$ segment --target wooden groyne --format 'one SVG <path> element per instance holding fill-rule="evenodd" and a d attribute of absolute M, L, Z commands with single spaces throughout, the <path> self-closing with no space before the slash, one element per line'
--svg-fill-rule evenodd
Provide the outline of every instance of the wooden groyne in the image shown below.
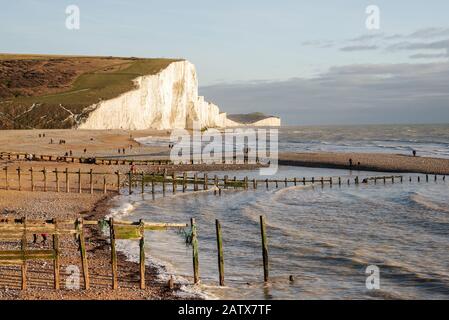
<path fill-rule="evenodd" d="M 173 172 L 169 175 L 166 169 L 162 174 L 129 171 L 124 174 L 118 171 L 114 173 L 108 172 L 89 171 L 62 169 L 50 169 L 44 168 L 36 169 L 32 167 L 28 169 L 14 168 L 7 166 L 2 168 L 3 173 L 0 177 L 0 189 L 26 191 L 34 191 L 76 193 L 101 193 L 106 194 L 110 192 L 121 193 L 125 187 L 129 193 L 150 193 L 154 195 L 159 191 L 155 189 L 161 189 L 163 195 L 169 192 L 174 194 L 178 192 L 197 191 L 213 189 L 215 193 L 221 194 L 222 190 L 231 189 L 256 190 L 262 188 L 267 189 L 294 186 L 304 186 L 311 185 L 315 186 L 354 185 L 372 183 L 376 184 L 383 183 L 402 183 L 407 180 L 413 182 L 445 181 L 446 177 L 437 175 L 418 175 L 406 177 L 402 175 L 376 176 L 362 178 L 356 177 L 316 177 L 260 179 L 245 177 L 239 178 L 226 175 L 221 177 L 217 175 L 211 176 L 207 173 L 200 174 L 196 173 L 190 175 L 186 172 L 179 173 Z"/>
<path fill-rule="evenodd" d="M 47 220 L 29 220 L 23 218 L 19 219 L 0 219 L 0 242 L 20 242 L 20 250 L 0 250 L 0 266 L 18 266 L 21 270 L 21 290 L 27 289 L 27 266 L 29 261 L 42 260 L 49 260 L 53 262 L 53 277 L 55 290 L 60 290 L 60 257 L 64 254 L 64 250 L 60 243 L 60 237 L 73 235 L 78 243 L 85 291 L 90 289 L 90 281 L 89 266 L 84 235 L 84 226 L 108 226 L 110 230 L 112 281 L 112 289 L 118 289 L 118 279 L 117 256 L 115 244 L 117 239 L 126 240 L 139 240 L 140 256 L 139 260 L 140 280 L 140 289 L 145 289 L 146 285 L 145 276 L 145 253 L 144 249 L 145 239 L 145 231 L 159 231 L 171 229 L 180 229 L 188 227 L 188 224 L 176 223 L 150 223 L 142 220 L 138 222 L 126 221 L 117 221 L 113 219 L 96 221 L 92 220 L 85 220 L 81 218 L 74 220 L 61 220 L 57 219 Z M 29 249 L 28 242 L 29 237 L 36 234 L 47 234 L 52 236 L 52 249 Z M 198 260 L 194 266 L 194 270 L 198 270 Z M 193 245 L 193 250 L 198 252 L 198 247 Z"/>
<path fill-rule="evenodd" d="M 114 157 L 88 156 L 82 157 L 68 156 L 48 155 L 19 152 L 0 152 L 0 160 L 17 161 L 27 161 L 58 162 L 103 165 L 131 165 L 154 166 L 194 165 L 202 165 L 207 164 L 211 165 L 224 164 L 262 164 L 257 158 L 254 162 L 246 158 L 242 159 L 224 160 L 219 162 L 199 160 L 180 161 L 175 163 L 174 161 L 167 159 L 132 159 L 121 157 Z"/>

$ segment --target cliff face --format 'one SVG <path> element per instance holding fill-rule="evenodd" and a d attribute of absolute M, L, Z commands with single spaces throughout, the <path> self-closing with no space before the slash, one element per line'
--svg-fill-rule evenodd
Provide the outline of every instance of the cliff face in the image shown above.
<path fill-rule="evenodd" d="M 220 112 L 216 105 L 206 102 L 203 97 L 198 96 L 198 81 L 194 65 L 187 61 L 174 62 L 157 74 L 139 77 L 134 80 L 137 88 L 123 94 L 116 98 L 103 101 L 88 107 L 83 112 L 89 114 L 84 121 L 77 126 L 81 129 L 127 129 L 131 130 L 148 129 L 174 129 L 191 128 L 194 121 L 198 121 L 202 127 L 224 127 L 226 123 L 226 114 Z"/>

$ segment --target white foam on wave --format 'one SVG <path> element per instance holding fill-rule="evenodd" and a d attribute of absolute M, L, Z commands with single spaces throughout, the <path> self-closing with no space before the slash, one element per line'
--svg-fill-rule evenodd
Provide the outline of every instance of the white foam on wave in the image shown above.
<path fill-rule="evenodd" d="M 146 254 L 145 264 L 156 269 L 157 279 L 162 282 L 167 282 L 172 276 L 175 283 L 181 284 L 180 290 L 176 292 L 176 296 L 183 298 L 190 298 L 194 296 L 202 299 L 215 300 L 219 298 L 202 290 L 201 286 L 192 285 L 187 278 L 176 274 L 175 268 L 166 261 L 161 260 L 151 255 Z M 107 218 L 115 218 L 120 219 L 130 215 L 134 212 L 138 205 L 129 202 L 129 197 L 123 196 L 118 196 L 112 200 L 118 204 L 110 209 Z M 117 240 L 116 243 L 116 250 L 125 255 L 126 259 L 134 263 L 139 263 L 140 259 L 140 249 L 137 241 Z M 203 192 L 210 192 L 215 189 L 205 190 Z"/>

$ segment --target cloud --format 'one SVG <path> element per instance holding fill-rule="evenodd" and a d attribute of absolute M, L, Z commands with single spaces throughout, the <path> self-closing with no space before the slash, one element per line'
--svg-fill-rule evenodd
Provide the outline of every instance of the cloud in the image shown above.
<path fill-rule="evenodd" d="M 356 46 L 348 46 L 340 48 L 340 51 L 344 51 L 348 52 L 355 51 L 364 51 L 377 50 L 379 47 L 375 45 L 358 45 Z"/>
<path fill-rule="evenodd" d="M 215 85 L 201 88 L 201 94 L 218 104 L 222 110 L 231 113 L 239 113 L 260 111 L 281 116 L 284 124 L 379 123 L 406 123 L 449 122 L 449 63 L 410 64 L 401 64 L 353 65 L 332 68 L 318 77 L 310 79 L 298 78 L 282 81 L 258 83 Z"/>
<path fill-rule="evenodd" d="M 312 40 L 310 41 L 306 41 L 302 42 L 302 46 L 305 46 L 319 48 L 330 48 L 335 46 L 335 42 L 334 41 L 326 40 Z"/>
<path fill-rule="evenodd" d="M 447 58 L 449 57 L 448 53 L 443 53 L 429 54 L 422 53 L 418 54 L 415 54 L 410 56 L 409 58 L 414 59 L 434 59 L 443 58 Z"/>

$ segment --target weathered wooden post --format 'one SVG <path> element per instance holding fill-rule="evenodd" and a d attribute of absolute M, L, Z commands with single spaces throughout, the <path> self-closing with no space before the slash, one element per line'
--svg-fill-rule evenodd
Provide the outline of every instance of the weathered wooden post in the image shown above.
<path fill-rule="evenodd" d="M 303 177 L 303 184 L 305 187 L 306 183 L 306 179 L 307 178 Z"/>
<path fill-rule="evenodd" d="M 27 230 L 26 217 L 23 217 L 22 220 L 23 228 L 23 232 L 21 242 L 21 250 L 22 252 L 26 252 L 27 248 Z M 27 263 L 25 259 L 21 267 L 21 271 L 22 285 L 21 287 L 24 291 L 27 287 L 27 275 L 26 277 L 27 269 Z"/>
<path fill-rule="evenodd" d="M 260 216 L 261 235 L 262 241 L 262 252 L 263 260 L 264 276 L 264 280 L 266 283 L 269 279 L 269 275 L 268 254 L 268 246 L 267 242 L 266 231 L 265 218 L 262 216 Z"/>
<path fill-rule="evenodd" d="M 81 169 L 79 169 L 78 172 L 78 193 L 82 193 L 82 189 L 81 178 Z"/>
<path fill-rule="evenodd" d="M 151 179 L 152 198 L 154 199 L 155 195 L 155 177 L 154 172 Z"/>
<path fill-rule="evenodd" d="M 53 223 L 55 228 L 55 234 L 53 234 L 53 249 L 55 253 L 54 262 L 54 288 L 59 291 L 60 285 L 60 273 L 59 248 L 59 239 L 58 228 L 58 224 L 56 219 L 53 219 Z"/>
<path fill-rule="evenodd" d="M 31 191 L 35 191 L 34 180 L 33 168 L 31 166 L 30 171 L 31 187 Z"/>
<path fill-rule="evenodd" d="M 18 172 L 18 179 L 19 191 L 23 190 L 22 189 L 21 184 L 21 169 L 19 166 L 17 170 Z"/>
<path fill-rule="evenodd" d="M 129 195 L 133 194 L 132 193 L 132 172 L 131 169 L 128 173 L 128 183 Z"/>
<path fill-rule="evenodd" d="M 359 178 L 357 175 L 355 178 L 355 184 L 358 185 L 359 183 Z"/>
<path fill-rule="evenodd" d="M 176 174 L 174 171 L 172 174 L 172 184 L 173 194 L 176 194 L 177 188 Z"/>
<path fill-rule="evenodd" d="M 47 170 L 44 166 L 43 172 L 44 180 L 44 192 L 47 192 Z"/>
<path fill-rule="evenodd" d="M 204 175 L 204 183 L 203 190 L 208 190 L 208 176 L 206 172 Z"/>
<path fill-rule="evenodd" d="M 196 227 L 196 223 L 194 218 L 191 218 L 191 239 L 192 243 L 193 259 L 193 261 L 194 283 L 197 284 L 199 283 L 199 265 L 198 246 L 197 231 Z"/>
<path fill-rule="evenodd" d="M 257 188 L 257 182 L 256 178 L 253 178 L 253 189 L 256 190 Z"/>
<path fill-rule="evenodd" d="M 194 191 L 198 191 L 197 178 L 197 173 L 195 173 L 194 176 Z"/>
<path fill-rule="evenodd" d="M 386 177 L 384 175 L 383 179 L 383 183 L 386 184 Z"/>
<path fill-rule="evenodd" d="M 269 182 L 268 177 L 266 180 L 265 178 L 266 189 L 269 189 Z"/>
<path fill-rule="evenodd" d="M 217 175 L 214 175 L 214 184 L 217 189 L 219 185 L 218 176 Z"/>
<path fill-rule="evenodd" d="M 297 179 L 298 178 L 294 177 L 294 186 L 297 186 Z"/>
<path fill-rule="evenodd" d="M 418 176 L 417 178 L 418 184 L 420 181 L 420 176 Z"/>
<path fill-rule="evenodd" d="M 59 194 L 60 190 L 59 176 L 58 172 L 59 174 L 57 167 L 55 170 L 56 187 L 56 190 Z"/>
<path fill-rule="evenodd" d="M 104 175 L 103 180 L 103 194 L 107 194 L 107 180 L 106 175 Z"/>
<path fill-rule="evenodd" d="M 228 175 L 225 175 L 224 178 L 224 188 L 227 189 L 228 181 Z"/>
<path fill-rule="evenodd" d="M 140 289 L 145 289 L 146 285 L 145 284 L 145 246 L 144 248 L 145 240 L 145 228 L 144 221 L 141 219 L 139 222 L 139 226 L 141 237 L 140 242 L 139 240 L 140 258 Z"/>
<path fill-rule="evenodd" d="M 112 285 L 114 290 L 118 288 L 117 271 L 117 260 L 116 247 L 114 229 L 114 219 L 110 218 L 109 222 L 110 228 L 110 232 L 111 252 L 112 274 Z"/>
<path fill-rule="evenodd" d="M 163 190 L 163 194 L 165 197 L 166 187 L 166 183 L 167 171 L 168 170 L 164 169 L 163 176 L 163 182 L 162 186 Z"/>
<path fill-rule="evenodd" d="M 219 279 L 219 284 L 220 286 L 224 286 L 224 262 L 223 249 L 222 240 L 221 225 L 218 219 L 216 219 L 216 227 L 217 245 L 218 259 Z"/>
<path fill-rule="evenodd" d="M 234 185 L 234 189 L 238 188 L 237 187 L 237 178 L 235 175 L 233 179 Z"/>
<path fill-rule="evenodd" d="M 142 170 L 141 177 L 141 193 L 144 194 L 145 190 L 145 175 L 143 171 Z"/>
<path fill-rule="evenodd" d="M 338 177 L 338 183 L 340 187 L 342 183 L 341 178 L 342 177 Z"/>
<path fill-rule="evenodd" d="M 321 177 L 320 181 L 322 188 L 324 185 L 324 179 L 325 178 Z"/>
<path fill-rule="evenodd" d="M 84 231 L 83 224 L 84 226 L 83 219 L 84 218 L 78 218 L 76 222 L 76 230 L 78 234 L 78 238 L 82 264 L 84 283 L 85 288 L 87 291 L 90 287 L 90 281 L 88 267 L 88 263 L 85 244 Z"/>
<path fill-rule="evenodd" d="M 437 182 L 437 175 L 434 176 L 434 181 Z"/>
<path fill-rule="evenodd" d="M 94 189 L 93 182 L 93 171 L 94 170 L 90 169 L 89 176 L 90 192 L 90 194 L 93 194 Z"/>
<path fill-rule="evenodd" d="M 393 184 L 395 183 L 395 177 L 393 175 L 391 179 Z"/>
<path fill-rule="evenodd" d="M 66 193 L 70 193 L 70 189 L 69 174 L 68 168 L 66 168 L 65 171 L 66 188 Z"/>
<path fill-rule="evenodd" d="M 312 177 L 312 181 L 311 181 L 313 185 L 315 183 L 315 179 L 316 178 Z"/>
<path fill-rule="evenodd" d="M 5 178 L 6 190 L 9 190 L 8 175 L 8 168 L 7 166 L 4 168 L 5 172 Z"/>
<path fill-rule="evenodd" d="M 278 181 L 276 178 L 275 183 L 275 187 L 278 188 Z"/>
<path fill-rule="evenodd" d="M 247 175 L 244 179 L 244 189 L 248 189 L 248 178 Z"/>
<path fill-rule="evenodd" d="M 429 182 L 429 176 L 430 175 L 426 174 L 426 182 Z"/>
<path fill-rule="evenodd" d="M 330 176 L 329 181 L 330 187 L 334 186 L 333 185 L 333 178 L 331 177 Z"/>
<path fill-rule="evenodd" d="M 120 196 L 120 182 L 121 184 L 120 177 L 120 172 L 118 171 L 116 172 L 117 178 L 117 192 Z"/>
<path fill-rule="evenodd" d="M 288 180 L 286 176 L 285 181 L 284 183 L 286 188 L 288 185 Z"/>

